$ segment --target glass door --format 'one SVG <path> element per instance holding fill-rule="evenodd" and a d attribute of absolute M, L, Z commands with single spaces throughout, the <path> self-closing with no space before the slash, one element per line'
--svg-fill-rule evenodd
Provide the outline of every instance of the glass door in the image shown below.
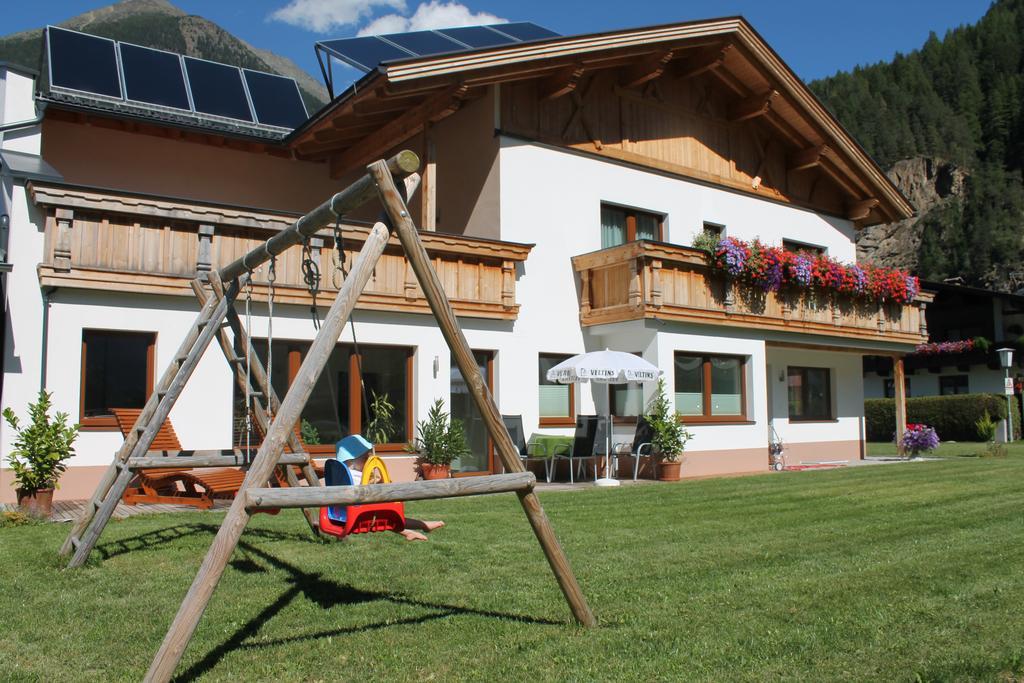
<path fill-rule="evenodd" d="M 457 475 L 478 474 L 486 474 L 492 472 L 492 448 L 483 419 L 471 397 L 468 386 L 452 357 L 450 376 L 450 402 L 452 419 L 462 420 L 471 453 L 452 462 L 452 472 Z M 493 393 L 493 351 L 473 351 L 477 366 L 489 389 Z"/>

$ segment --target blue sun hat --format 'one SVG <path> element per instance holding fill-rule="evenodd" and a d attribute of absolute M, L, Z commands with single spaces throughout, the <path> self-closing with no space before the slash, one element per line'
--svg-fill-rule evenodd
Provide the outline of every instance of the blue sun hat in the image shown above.
<path fill-rule="evenodd" d="M 345 437 L 336 443 L 336 459 L 340 462 L 344 462 L 358 458 L 372 450 L 373 446 L 364 438 L 361 435 L 356 434 Z"/>

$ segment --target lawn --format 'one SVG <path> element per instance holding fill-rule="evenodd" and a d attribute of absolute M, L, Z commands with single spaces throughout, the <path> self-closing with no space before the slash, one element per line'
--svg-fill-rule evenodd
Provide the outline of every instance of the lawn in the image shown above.
<path fill-rule="evenodd" d="M 709 680 L 1014 680 L 1024 672 L 1024 487 L 1024 456 L 1004 458 L 969 458 L 635 487 L 541 494 L 601 626 L 591 631 L 575 627 L 518 505 L 511 495 L 409 504 L 412 515 L 449 522 L 426 543 L 408 544 L 392 534 L 376 534 L 333 544 L 312 543 L 297 512 L 255 518 L 177 670 L 180 680 Z M 56 555 L 67 526 L 37 525 L 0 529 L 0 678 L 15 680 L 137 680 L 143 675 L 213 536 L 222 512 L 134 517 L 108 527 L 93 561 L 81 570 L 65 571 Z"/>
<path fill-rule="evenodd" d="M 942 442 L 937 449 L 924 455 L 928 457 L 989 457 L 988 443 L 982 442 Z M 896 444 L 889 442 L 869 442 L 866 446 L 867 456 L 896 456 Z M 1024 441 L 1017 441 L 1005 445 L 1007 455 L 1024 457 Z"/>

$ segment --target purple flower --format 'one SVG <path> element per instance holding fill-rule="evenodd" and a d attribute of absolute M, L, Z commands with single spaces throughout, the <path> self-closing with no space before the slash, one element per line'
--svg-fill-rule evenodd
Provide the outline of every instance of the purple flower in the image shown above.
<path fill-rule="evenodd" d="M 849 267 L 849 272 L 853 279 L 853 290 L 857 293 L 864 293 L 867 289 L 868 281 L 868 277 L 864 269 L 855 264 Z"/>
<path fill-rule="evenodd" d="M 911 276 L 907 276 L 905 280 L 906 292 L 907 296 L 906 301 L 911 301 L 916 297 L 919 292 L 919 282 L 917 277 Z"/>
<path fill-rule="evenodd" d="M 902 440 L 902 445 L 905 452 L 912 456 L 918 455 L 919 453 L 933 450 L 939 445 L 940 441 L 934 428 L 924 425 L 908 425 L 907 429 L 904 433 Z"/>
<path fill-rule="evenodd" d="M 799 253 L 794 257 L 792 267 L 792 273 L 793 277 L 797 283 L 803 286 L 810 286 L 813 279 L 813 271 L 814 261 L 813 257 L 806 253 Z"/>
<path fill-rule="evenodd" d="M 729 274 L 733 276 L 738 276 L 743 272 L 744 266 L 749 254 L 747 248 L 741 243 L 733 239 L 725 238 L 720 241 L 717 248 L 717 253 L 723 261 L 726 269 Z"/>

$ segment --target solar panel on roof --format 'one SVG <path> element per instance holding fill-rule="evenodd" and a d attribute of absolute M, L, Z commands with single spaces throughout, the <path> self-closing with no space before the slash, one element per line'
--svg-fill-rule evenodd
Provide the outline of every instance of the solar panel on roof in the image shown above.
<path fill-rule="evenodd" d="M 414 55 L 398 47 L 385 42 L 374 36 L 324 41 L 320 44 L 328 49 L 341 59 L 358 68 L 367 71 L 374 69 L 379 63 L 396 59 L 407 58 Z"/>
<path fill-rule="evenodd" d="M 504 24 L 492 25 L 488 27 L 516 38 L 521 41 L 528 41 L 559 37 L 561 36 L 554 32 L 530 22 L 516 22 Z"/>
<path fill-rule="evenodd" d="M 470 27 L 464 27 L 441 29 L 438 32 L 455 39 L 473 48 L 482 48 L 502 45 L 519 42 L 512 38 L 499 33 L 485 26 L 474 26 Z"/>
<path fill-rule="evenodd" d="M 407 50 L 416 55 L 421 56 L 466 50 L 465 45 L 437 32 L 431 31 L 416 31 L 407 33 L 393 34 L 387 34 L 381 37 Z"/>
<path fill-rule="evenodd" d="M 47 43 L 49 54 L 49 75 L 51 85 L 116 98 L 122 98 L 114 41 L 108 39 L 67 30 L 51 26 L 47 28 Z"/>
<path fill-rule="evenodd" d="M 251 111 L 240 71 L 237 67 L 230 66 L 189 57 L 184 57 L 186 70 L 196 112 L 253 122 L 253 116 Z"/>
<path fill-rule="evenodd" d="M 290 78 L 243 69 L 243 73 L 258 122 L 262 124 L 291 128 L 296 128 L 306 120 L 308 116 L 296 82 Z"/>
<path fill-rule="evenodd" d="M 186 110 L 190 110 L 189 98 L 179 55 L 149 48 L 124 43 L 120 43 L 119 48 L 124 79 L 126 99 L 141 102 Z"/>

